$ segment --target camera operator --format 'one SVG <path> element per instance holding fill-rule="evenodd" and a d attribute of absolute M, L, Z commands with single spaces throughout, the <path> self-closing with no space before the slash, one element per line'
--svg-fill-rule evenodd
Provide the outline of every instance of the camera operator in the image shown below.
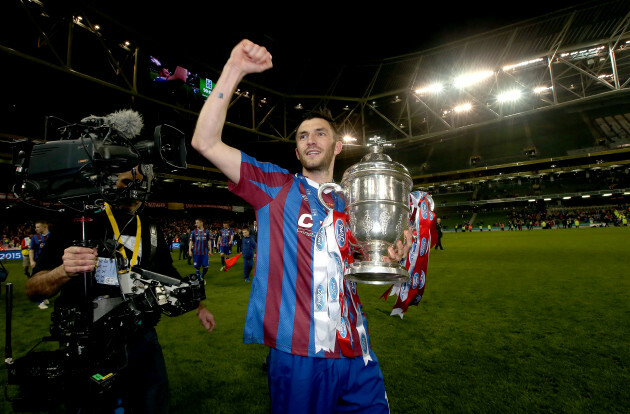
<path fill-rule="evenodd" d="M 173 277 L 181 278 L 172 263 L 171 255 L 158 226 L 139 212 L 142 202 L 132 198 L 126 190 L 141 182 L 145 177 L 135 168 L 118 175 L 116 186 L 124 194 L 105 211 L 91 215 L 85 229 L 91 247 L 83 247 L 74 242 L 76 234 L 59 225 L 54 228 L 26 286 L 26 293 L 31 300 L 40 300 L 61 293 L 55 302 L 55 310 L 84 301 L 88 298 L 122 296 L 116 280 L 116 269 L 120 270 L 120 265 L 109 266 L 102 260 L 124 263 L 126 268 L 136 264 L 147 270 Z M 73 412 L 114 412 L 119 406 L 131 413 L 160 413 L 168 411 L 168 381 L 164 358 L 154 326 L 160 318 L 158 313 L 142 320 L 142 327 L 118 338 L 107 337 L 107 346 L 99 344 L 96 347 L 103 359 L 108 358 L 118 349 L 123 349 L 121 358 L 114 358 L 120 371 L 112 388 L 105 393 L 104 401 L 95 402 L 89 392 L 82 393 L 79 389 L 73 390 L 66 408 Z M 205 329 L 211 332 L 215 325 L 213 316 L 200 302 L 196 314 Z M 107 280 L 96 277 L 105 268 L 114 269 L 108 285 Z M 95 272 L 95 279 L 100 283 L 87 284 L 84 272 Z M 124 244 L 124 250 L 119 247 Z"/>

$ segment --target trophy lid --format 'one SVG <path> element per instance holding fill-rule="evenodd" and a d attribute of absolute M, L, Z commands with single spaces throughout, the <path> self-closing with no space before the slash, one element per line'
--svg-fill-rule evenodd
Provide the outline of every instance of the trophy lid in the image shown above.
<path fill-rule="evenodd" d="M 369 152 L 357 163 L 348 168 L 343 175 L 342 181 L 367 174 L 392 174 L 400 177 L 412 182 L 408 169 L 403 165 L 397 162 L 392 161 L 391 157 L 383 152 L 383 147 L 386 141 L 378 137 L 369 139 L 374 143 L 369 146 Z"/>

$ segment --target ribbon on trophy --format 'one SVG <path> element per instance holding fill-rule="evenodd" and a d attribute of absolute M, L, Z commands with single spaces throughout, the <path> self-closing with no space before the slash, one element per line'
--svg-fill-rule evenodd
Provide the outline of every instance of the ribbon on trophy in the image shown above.
<path fill-rule="evenodd" d="M 414 191 L 409 195 L 410 209 L 409 217 L 410 225 L 413 229 L 413 243 L 407 258 L 402 259 L 401 263 L 409 273 L 409 280 L 392 285 L 381 297 L 387 300 L 387 296 L 398 296 L 390 316 L 398 315 L 402 318 L 410 305 L 418 305 L 424 293 L 430 252 L 437 242 L 436 217 L 430 206 L 431 202 L 429 193 L 418 191 Z"/>
<path fill-rule="evenodd" d="M 365 364 L 371 360 L 367 338 L 367 334 L 363 321 L 360 302 L 356 293 L 356 285 L 352 282 L 345 281 L 343 277 L 346 268 L 352 259 L 350 253 L 349 233 L 346 214 L 330 209 L 315 237 L 314 260 L 314 301 L 315 352 L 322 350 L 333 353 L 335 346 L 338 342 L 342 355 L 349 357 L 354 357 L 352 338 L 352 330 L 350 310 L 351 305 L 356 314 L 356 328 L 361 344 L 362 354 Z"/>

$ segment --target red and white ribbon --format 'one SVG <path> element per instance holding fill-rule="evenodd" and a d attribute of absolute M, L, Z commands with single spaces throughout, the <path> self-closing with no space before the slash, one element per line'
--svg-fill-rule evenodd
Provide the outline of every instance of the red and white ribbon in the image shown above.
<path fill-rule="evenodd" d="M 342 354 L 348 357 L 354 357 L 352 338 L 352 328 L 348 307 L 352 306 L 356 316 L 356 328 L 361 344 L 362 353 L 365 364 L 371 360 L 366 330 L 363 321 L 360 304 L 356 291 L 356 287 L 345 282 L 343 277 L 349 260 L 349 248 L 347 218 L 346 214 L 330 209 L 316 236 L 314 254 L 314 288 L 315 352 L 324 351 L 333 352 L 338 342 Z"/>
<path fill-rule="evenodd" d="M 341 213 L 330 210 L 316 235 L 314 253 L 314 270 L 313 283 L 314 287 L 315 331 L 315 352 L 322 350 L 329 352 L 334 352 L 338 328 L 341 324 L 342 306 L 343 289 L 342 280 L 344 268 L 344 259 L 341 252 L 344 243 L 340 246 L 336 237 L 334 216 Z M 345 232 L 345 224 L 342 219 L 338 218 L 342 223 L 342 233 L 341 240 L 347 243 Z"/>
<path fill-rule="evenodd" d="M 413 243 L 408 256 L 400 262 L 409 272 L 409 280 L 391 286 L 381 297 L 385 299 L 389 296 L 397 296 L 397 300 L 390 315 L 398 315 L 402 318 L 410 305 L 418 305 L 424 293 L 430 253 L 431 249 L 437 242 L 436 217 L 433 211 L 433 201 L 428 193 L 417 191 L 410 194 L 410 211 L 409 216 L 410 224 L 413 228 Z"/>

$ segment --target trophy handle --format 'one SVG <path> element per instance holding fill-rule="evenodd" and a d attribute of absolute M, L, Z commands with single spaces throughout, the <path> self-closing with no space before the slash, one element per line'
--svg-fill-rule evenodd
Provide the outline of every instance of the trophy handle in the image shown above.
<path fill-rule="evenodd" d="M 323 193 L 326 189 L 331 188 L 335 191 L 341 192 L 342 190 L 341 186 L 335 183 L 331 182 L 329 183 L 324 183 L 319 185 L 318 193 L 317 194 L 318 199 L 320 202 L 329 213 L 332 209 L 327 206 L 323 199 Z"/>

